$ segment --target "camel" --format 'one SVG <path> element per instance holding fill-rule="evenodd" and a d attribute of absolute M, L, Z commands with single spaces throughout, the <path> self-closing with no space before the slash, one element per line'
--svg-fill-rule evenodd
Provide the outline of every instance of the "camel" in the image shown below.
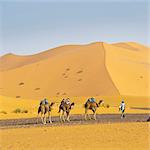
<path fill-rule="evenodd" d="M 52 108 L 55 103 L 53 102 L 50 104 L 41 104 L 38 109 L 38 117 L 40 113 L 41 115 L 41 119 L 43 124 L 46 124 L 46 114 L 47 114 L 49 119 L 49 123 L 52 123 L 51 116 L 51 114 Z"/>
<path fill-rule="evenodd" d="M 84 105 L 85 111 L 85 120 L 87 120 L 87 114 L 90 120 L 91 119 L 88 113 L 88 110 L 92 110 L 93 112 L 93 117 L 95 121 L 96 119 L 96 111 L 98 107 L 99 107 L 101 103 L 105 103 L 104 102 L 103 100 L 100 100 L 99 103 L 87 101 Z"/>
<path fill-rule="evenodd" d="M 70 103 L 71 102 L 63 99 L 61 102 L 61 104 L 60 104 L 58 113 L 60 113 L 60 121 L 63 122 L 61 121 L 65 122 L 65 112 L 66 114 L 67 119 L 66 117 L 66 119 L 69 123 L 70 119 L 70 111 L 73 107 L 75 104 L 74 102 Z"/>

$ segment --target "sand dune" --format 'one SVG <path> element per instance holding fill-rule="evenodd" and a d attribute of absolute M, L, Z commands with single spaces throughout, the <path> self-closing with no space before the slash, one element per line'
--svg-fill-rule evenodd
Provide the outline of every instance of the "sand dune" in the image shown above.
<path fill-rule="evenodd" d="M 27 56 L 18 56 L 11 54 L 5 55 L 0 58 L 0 80 L 1 84 L 0 91 L 0 95 L 10 96 L 18 98 L 33 98 L 31 99 L 53 96 L 98 96 L 113 96 L 122 95 L 145 96 L 150 96 L 150 94 L 148 91 L 148 83 L 149 81 L 148 76 L 150 73 L 150 63 L 148 59 L 148 54 L 150 49 L 146 47 L 136 43 L 122 43 L 110 44 L 99 42 L 86 45 L 68 45 L 55 48 L 38 54 Z"/>
<path fill-rule="evenodd" d="M 138 44 L 131 43 L 127 43 L 127 45 L 131 45 L 133 47 L 131 51 L 131 49 L 127 49 L 127 47 L 124 47 L 124 43 L 122 46 L 122 43 L 119 47 L 115 47 L 113 46 L 108 44 L 104 44 L 104 46 L 106 54 L 106 65 L 110 75 L 114 83 L 119 90 L 121 94 L 125 95 L 140 96 L 148 96 L 150 95 L 149 91 L 149 87 L 148 87 L 150 83 L 149 81 L 150 71 L 150 61 L 148 58 L 148 56 L 150 49 L 146 48 L 145 47 Z M 133 50 L 133 48 L 135 48 L 138 50 Z"/>
<path fill-rule="evenodd" d="M 33 63 L 46 59 L 52 57 L 56 55 L 60 55 L 61 54 L 65 51 L 65 52 L 72 49 L 77 48 L 82 46 L 80 45 L 81 46 L 77 45 L 65 45 L 67 46 L 62 46 L 52 49 L 47 50 L 38 54 L 25 56 L 21 56 L 10 53 L 5 55 L 0 58 L 0 71 L 6 71 L 12 69 L 13 69 L 27 65 Z"/>
<path fill-rule="evenodd" d="M 141 51 L 146 50 L 150 49 L 149 48 L 143 45 L 133 42 L 121 42 L 119 43 L 115 43 L 111 45 L 123 48 L 130 50 Z"/>

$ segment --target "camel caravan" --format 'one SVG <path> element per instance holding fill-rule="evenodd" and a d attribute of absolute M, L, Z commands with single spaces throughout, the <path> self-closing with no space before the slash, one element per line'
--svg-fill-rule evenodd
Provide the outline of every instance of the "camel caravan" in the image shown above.
<path fill-rule="evenodd" d="M 45 124 L 47 123 L 47 116 L 48 118 L 49 123 L 52 123 L 51 116 L 51 112 L 53 107 L 55 103 L 53 102 L 49 103 L 47 99 L 46 98 L 40 102 L 40 106 L 38 108 L 38 117 L 39 119 L 39 115 L 40 115 L 42 123 Z M 72 104 L 69 98 L 65 99 L 63 99 L 60 104 L 59 107 L 58 114 L 59 112 L 60 120 L 61 122 L 70 121 L 70 112 L 73 108 L 75 104 L 73 101 Z M 85 111 L 85 120 L 87 120 L 87 115 L 89 120 L 90 119 L 91 119 L 90 115 L 88 114 L 88 110 L 91 110 L 93 113 L 93 119 L 96 120 L 96 111 L 98 107 L 102 104 L 104 104 L 104 102 L 105 101 L 101 100 L 97 103 L 95 99 L 93 98 L 89 98 L 84 105 Z M 37 122 L 38 124 L 38 120 L 37 118 Z"/>

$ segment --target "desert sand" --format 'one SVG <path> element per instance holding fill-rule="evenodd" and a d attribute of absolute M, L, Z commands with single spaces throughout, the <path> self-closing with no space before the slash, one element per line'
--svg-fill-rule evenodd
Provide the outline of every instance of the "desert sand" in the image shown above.
<path fill-rule="evenodd" d="M 120 93 L 122 95 L 143 96 L 149 96 L 150 94 L 149 86 L 150 84 L 150 59 L 148 58 L 150 53 L 150 49 L 136 43 L 119 43 L 117 44 L 113 44 L 113 47 L 112 45 L 104 44 L 104 46 L 106 54 L 106 65 L 108 69 L 110 75 L 113 81 Z"/>
<path fill-rule="evenodd" d="M 99 99 L 104 99 L 106 105 L 110 105 L 109 109 L 105 108 L 98 109 L 97 113 L 118 113 L 118 109 L 121 99 L 125 99 L 127 109 L 127 113 L 149 113 L 149 110 L 134 110 L 129 108 L 132 107 L 149 108 L 150 106 L 149 78 L 150 72 L 150 61 L 147 56 L 150 52 L 150 48 L 144 46 L 137 43 L 130 42 L 126 42 L 110 44 L 102 42 L 97 42 L 85 45 L 65 45 L 36 54 L 27 56 L 20 56 L 13 54 L 9 54 L 5 55 L 0 58 L 0 105 L 1 103 L 0 112 L 0 118 L 5 119 L 9 118 L 34 117 L 37 115 L 37 108 L 41 99 L 46 97 L 49 101 L 53 101 L 57 104 L 54 107 L 53 115 L 58 115 L 57 111 L 60 101 L 64 98 L 70 97 L 71 101 L 75 101 L 76 105 L 72 113 L 77 114 L 84 113 L 83 105 L 88 97 L 94 96 L 98 102 Z M 11 112 L 18 108 L 29 111 L 27 114 L 16 114 Z"/>
<path fill-rule="evenodd" d="M 73 126 L 53 127 L 30 128 L 8 129 L 7 130 L 3 129 L 0 130 L 1 140 L 0 144 L 2 150 L 26 149 L 30 150 L 35 148 L 41 150 L 47 149 L 56 150 L 79 150 L 83 149 L 88 150 L 94 149 L 92 150 L 122 150 L 120 149 L 127 150 L 145 150 L 149 149 L 149 136 L 148 132 L 149 128 L 149 123 L 116 123 L 114 124 L 102 124 Z"/>
<path fill-rule="evenodd" d="M 19 56 L 12 54 L 8 54 L 0 58 L 0 81 L 1 85 L 0 90 L 0 95 L 12 97 L 17 98 L 36 99 L 40 99 L 46 97 L 51 97 L 62 96 L 66 97 L 71 96 L 71 97 L 82 96 L 118 96 L 122 95 L 135 96 L 140 96 L 149 97 L 150 95 L 149 89 L 150 61 L 148 58 L 148 56 L 150 49 L 146 47 L 136 43 L 123 43 L 109 44 L 101 42 L 98 42 L 85 45 L 68 45 L 55 48 L 38 54 L 27 56 Z"/>
<path fill-rule="evenodd" d="M 98 108 L 97 114 L 116 114 L 121 113 L 117 110 L 121 100 L 124 99 L 126 104 L 126 113 L 137 114 L 146 114 L 150 113 L 150 92 L 149 88 L 150 82 L 150 60 L 148 57 L 150 52 L 150 48 L 144 46 L 140 44 L 131 42 L 126 42 L 110 44 L 102 42 L 97 42 L 85 45 L 66 45 L 47 50 L 37 54 L 26 56 L 20 56 L 13 54 L 7 54 L 1 57 L 0 58 L 0 119 L 28 118 L 37 117 L 37 110 L 41 99 L 46 98 L 51 102 L 56 102 L 52 111 L 52 116 L 58 116 L 58 107 L 62 98 L 70 98 L 72 102 L 75 102 L 75 106 L 71 113 L 72 114 L 84 114 L 84 109 L 83 105 L 89 97 L 94 96 L 98 102 L 101 98 L 105 102 L 103 107 Z M 78 150 L 82 149 L 89 150 L 93 149 L 97 150 L 101 149 L 110 150 L 118 150 L 122 149 L 127 150 L 145 150 L 149 149 L 149 122 L 135 122 L 130 123 L 124 122 L 120 123 L 95 124 L 68 126 L 53 126 L 49 127 L 45 126 L 25 128 L 3 129 L 0 130 L 0 149 L 4 150 L 31 149 L 37 149 L 41 150 L 48 149 L 55 150 L 59 149 L 66 150 Z M 17 109 L 28 113 L 13 113 Z M 138 108 L 133 110 L 132 107 Z"/>

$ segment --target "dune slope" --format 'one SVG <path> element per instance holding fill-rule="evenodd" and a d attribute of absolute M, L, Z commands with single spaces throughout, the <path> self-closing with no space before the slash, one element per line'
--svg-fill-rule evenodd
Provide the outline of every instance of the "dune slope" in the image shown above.
<path fill-rule="evenodd" d="M 82 46 L 80 45 L 81 46 L 77 45 L 65 45 L 67 46 L 62 46 L 55 48 L 47 50 L 38 54 L 31 55 L 27 56 L 21 56 L 10 53 L 5 55 L 0 58 L 0 71 L 9 71 L 7 70 L 13 69 L 27 65 L 33 63 L 46 59 L 52 57 L 56 55 L 60 55 L 61 54 L 65 51 L 65 52 L 71 49 L 77 48 Z"/>
<path fill-rule="evenodd" d="M 108 96 L 126 95 L 139 96 L 150 96 L 150 94 L 148 91 L 150 68 L 150 64 L 148 56 L 150 49 L 146 47 L 139 44 L 130 42 L 128 43 L 122 43 L 110 44 L 99 42 L 86 45 L 68 45 L 55 48 L 38 54 L 27 56 L 19 56 L 11 54 L 5 55 L 0 58 L 0 95 L 10 96 L 18 98 L 28 98 L 33 99 L 46 97 L 59 96 Z"/>
<path fill-rule="evenodd" d="M 150 49 L 143 46 L 139 44 L 130 42 L 128 43 L 120 43 L 111 45 L 105 43 L 104 45 L 106 56 L 106 65 L 110 75 L 114 83 L 119 90 L 120 93 L 124 95 L 141 96 L 150 96 L 149 88 L 150 82 L 150 61 L 148 57 L 150 52 Z"/>
<path fill-rule="evenodd" d="M 55 54 L 55 50 L 53 56 L 46 59 L 41 59 L 33 63 L 27 64 L 20 67 L 14 67 L 16 68 L 6 70 L 1 72 L 1 95 L 7 95 L 19 98 L 23 97 L 24 98 L 30 98 L 34 99 L 37 98 L 41 98 L 51 96 L 87 96 L 94 95 L 92 96 L 101 95 L 120 95 L 118 90 L 113 83 L 111 79 L 105 66 L 105 59 L 103 43 L 95 43 L 91 44 L 78 47 L 70 48 L 69 50 L 65 50 L 65 46 L 63 52 L 61 50 L 61 54 Z M 35 58 L 34 54 L 33 56 L 28 56 Z"/>

